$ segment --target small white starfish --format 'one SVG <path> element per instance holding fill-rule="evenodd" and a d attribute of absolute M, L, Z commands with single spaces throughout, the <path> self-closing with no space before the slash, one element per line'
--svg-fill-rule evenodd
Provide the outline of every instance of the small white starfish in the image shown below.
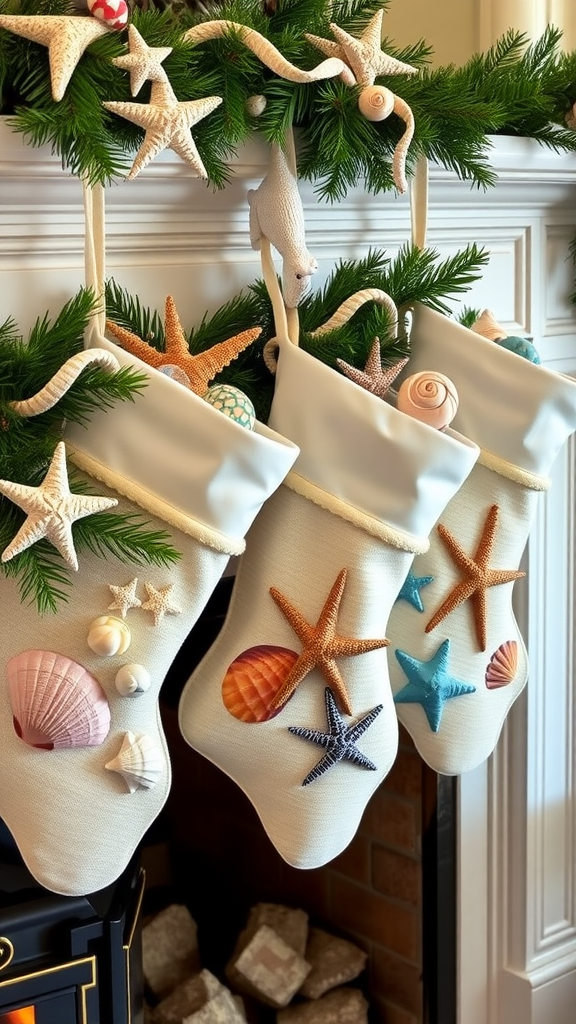
<path fill-rule="evenodd" d="M 8 15 L 0 15 L 0 26 L 20 36 L 48 47 L 49 64 L 53 99 L 57 102 L 63 98 L 68 84 L 77 65 L 86 48 L 96 39 L 111 30 L 93 17 L 45 15 L 40 16 Z"/>
<path fill-rule="evenodd" d="M 71 493 L 69 489 L 64 442 L 60 441 L 57 445 L 47 473 L 39 487 L 28 486 L 5 480 L 0 480 L 0 492 L 27 513 L 27 518 L 11 542 L 2 552 L 1 561 L 7 562 L 42 538 L 49 539 L 73 570 L 79 569 L 72 536 L 72 522 L 117 505 L 117 499 L 105 497 Z"/>
<path fill-rule="evenodd" d="M 382 75 L 409 74 L 416 73 L 417 69 L 388 55 L 381 49 L 383 10 L 382 8 L 372 18 L 359 38 L 351 35 L 332 22 L 329 27 L 336 39 L 336 43 L 308 33 L 304 36 L 325 55 L 341 59 L 353 72 L 358 85 L 363 87 L 373 85 L 377 76 Z M 351 84 L 348 77 L 346 81 Z"/>
<path fill-rule="evenodd" d="M 155 156 L 166 148 L 170 148 L 192 167 L 201 178 L 206 178 L 207 174 L 190 131 L 191 127 L 210 113 L 222 103 L 222 98 L 215 96 L 190 101 L 178 102 L 169 81 L 152 81 L 150 104 L 126 102 L 104 102 L 104 107 L 145 129 L 145 137 L 127 177 L 132 180 Z"/>
<path fill-rule="evenodd" d="M 120 611 L 122 618 L 125 618 L 128 610 L 133 607 L 140 607 L 142 603 L 136 596 L 136 587 L 139 579 L 133 578 L 126 586 L 122 587 L 109 584 L 109 588 L 114 597 L 114 601 L 108 606 L 108 610 L 116 610 Z"/>
<path fill-rule="evenodd" d="M 145 586 L 148 598 L 141 606 L 143 610 L 149 610 L 153 612 L 155 626 L 159 625 L 165 614 L 181 614 L 182 609 L 171 602 L 170 597 L 171 593 L 174 588 L 173 583 L 157 589 L 151 584 L 147 582 Z"/>
<path fill-rule="evenodd" d="M 132 96 L 136 96 L 146 80 L 167 82 L 169 78 L 161 64 L 172 51 L 173 47 L 149 47 L 135 26 L 131 24 L 128 27 L 129 49 L 128 53 L 112 59 L 112 63 L 122 69 L 129 70 Z"/>

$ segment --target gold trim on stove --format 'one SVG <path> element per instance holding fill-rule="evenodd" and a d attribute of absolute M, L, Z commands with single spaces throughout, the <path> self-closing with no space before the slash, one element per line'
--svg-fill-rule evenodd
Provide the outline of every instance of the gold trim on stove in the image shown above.
<path fill-rule="evenodd" d="M 81 993 L 82 1020 L 78 1024 L 91 1024 L 88 1015 L 87 999 L 86 996 L 87 991 L 95 987 L 97 983 L 96 970 L 96 957 L 92 956 L 74 960 L 48 968 L 23 974 L 17 977 L 0 981 L 0 990 L 6 989 L 12 985 L 20 984 L 31 979 L 50 975 L 87 964 L 91 965 L 91 980 L 84 983 L 80 983 L 75 986 Z"/>
<path fill-rule="evenodd" d="M 134 915 L 131 925 L 127 941 L 123 944 L 123 948 L 125 963 L 125 974 L 127 1005 L 127 1024 L 132 1024 L 131 986 L 130 953 L 136 929 L 140 916 L 145 888 L 146 874 L 145 869 L 141 868 L 139 876 L 139 888 Z"/>
<path fill-rule="evenodd" d="M 4 970 L 11 962 L 14 956 L 14 946 L 10 939 L 4 936 L 0 936 L 0 971 Z M 6 959 L 4 959 L 5 951 L 7 951 Z"/>

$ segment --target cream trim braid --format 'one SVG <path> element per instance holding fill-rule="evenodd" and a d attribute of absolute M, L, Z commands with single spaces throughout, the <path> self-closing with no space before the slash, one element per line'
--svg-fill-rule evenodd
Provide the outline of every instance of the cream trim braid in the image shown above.
<path fill-rule="evenodd" d="M 112 470 L 91 456 L 76 448 L 67 441 L 66 450 L 71 461 L 80 469 L 132 501 L 151 514 L 210 548 L 224 554 L 234 556 L 242 554 L 245 549 L 245 542 L 243 538 L 238 539 L 229 537 L 200 522 L 176 508 L 135 482 Z"/>
<path fill-rule="evenodd" d="M 545 491 L 549 489 L 551 483 L 550 478 L 537 475 L 529 471 L 523 469 L 486 449 L 482 448 L 478 461 L 478 463 L 506 478 L 514 482 L 533 490 L 540 491 Z"/>
<path fill-rule="evenodd" d="M 395 548 L 417 554 L 421 554 L 427 551 L 429 547 L 429 540 L 406 533 L 381 521 L 349 504 L 333 494 L 328 492 L 295 472 L 290 472 L 284 480 L 283 485 L 337 516 L 344 519 L 363 531 Z"/>

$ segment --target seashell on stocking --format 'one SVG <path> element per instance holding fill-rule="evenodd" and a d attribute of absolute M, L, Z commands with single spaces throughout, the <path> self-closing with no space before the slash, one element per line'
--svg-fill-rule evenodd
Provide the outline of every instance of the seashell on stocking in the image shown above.
<path fill-rule="evenodd" d="M 143 733 L 136 734 L 129 731 L 125 733 L 119 753 L 105 765 L 106 769 L 116 772 L 122 776 L 130 793 L 134 793 L 139 789 L 152 789 L 157 783 L 165 770 L 165 760 L 163 752 L 150 736 Z"/>
<path fill-rule="evenodd" d="M 20 738 L 30 746 L 46 750 L 98 746 L 104 741 L 110 729 L 110 709 L 105 693 L 97 680 L 81 665 L 65 656 L 45 650 L 28 650 L 10 659 L 6 667 L 9 700 L 13 715 L 14 728 Z"/>
<path fill-rule="evenodd" d="M 260 645 L 245 650 L 228 666 L 222 685 L 222 697 L 224 705 L 231 715 L 243 722 L 252 723 L 267 721 L 276 715 L 282 708 L 270 708 L 298 656 L 296 652 L 283 647 L 271 645 Z"/>
<path fill-rule="evenodd" d="M 486 669 L 485 680 L 488 689 L 495 689 L 509 684 L 515 677 L 517 673 L 518 661 L 518 648 L 517 641 L 512 640 L 502 643 L 492 656 Z"/>
<path fill-rule="evenodd" d="M 87 640 L 88 646 L 98 655 L 105 657 L 110 657 L 124 654 L 131 642 L 131 632 L 124 620 L 108 615 L 103 615 L 93 620 L 90 625 Z"/>
<path fill-rule="evenodd" d="M 471 330 L 492 341 L 498 341 L 506 336 L 506 330 L 498 322 L 490 309 L 484 309 L 472 326 Z"/>
<path fill-rule="evenodd" d="M 398 409 L 427 424 L 437 429 L 443 429 L 449 425 L 456 413 L 458 406 L 458 396 L 455 385 L 448 377 L 436 371 L 422 371 L 406 378 L 401 385 L 398 392 Z"/>

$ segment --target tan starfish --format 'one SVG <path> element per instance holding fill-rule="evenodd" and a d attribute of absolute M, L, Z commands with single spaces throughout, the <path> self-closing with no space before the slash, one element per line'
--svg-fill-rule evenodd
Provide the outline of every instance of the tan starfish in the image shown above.
<path fill-rule="evenodd" d="M 109 584 L 109 588 L 114 597 L 114 601 L 108 606 L 108 610 L 119 610 L 123 618 L 125 618 L 128 610 L 134 607 L 140 607 L 142 603 L 136 596 L 136 587 L 139 579 L 134 578 L 124 587 Z"/>
<path fill-rule="evenodd" d="M 0 15 L 0 26 L 20 36 L 48 47 L 49 65 L 53 99 L 57 102 L 63 98 L 70 79 L 84 51 L 96 39 L 111 30 L 95 18 L 79 16 L 38 15 Z"/>
<path fill-rule="evenodd" d="M 137 95 L 145 81 L 167 81 L 167 75 L 161 64 L 172 51 L 173 47 L 149 47 L 135 26 L 131 24 L 128 27 L 128 38 L 129 52 L 118 57 L 112 59 L 112 63 L 120 68 L 130 72 L 130 82 L 132 97 Z"/>
<path fill-rule="evenodd" d="M 155 626 L 159 625 L 165 614 L 181 614 L 182 609 L 171 602 L 171 594 L 174 588 L 173 583 L 157 589 L 151 584 L 146 581 L 145 588 L 148 596 L 147 600 L 141 604 L 142 610 L 149 610 L 153 613 Z"/>
<path fill-rule="evenodd" d="M 73 570 L 79 569 L 72 536 L 72 522 L 117 505 L 117 499 L 105 497 L 70 493 L 68 482 L 64 441 L 57 444 L 47 474 L 38 488 L 0 479 L 0 493 L 7 497 L 27 514 L 27 518 L 11 542 L 2 553 L 1 560 L 5 563 L 44 537 L 52 543 Z"/>
<path fill-rule="evenodd" d="M 351 704 L 344 682 L 335 662 L 336 658 L 356 655 L 385 647 L 390 643 L 387 639 L 362 639 L 338 635 L 336 631 L 336 623 L 347 576 L 347 569 L 343 568 L 339 573 L 325 602 L 316 625 L 311 625 L 294 605 L 275 587 L 270 588 L 270 594 L 303 644 L 303 649 L 271 704 L 272 709 L 282 707 L 308 673 L 317 667 L 337 696 L 341 709 L 347 714 L 352 714 Z"/>
<path fill-rule="evenodd" d="M 173 297 L 167 296 L 165 308 L 165 351 L 161 352 L 128 330 L 110 321 L 106 323 L 107 330 L 121 343 L 122 347 L 148 364 L 156 368 L 168 365 L 176 365 L 186 374 L 190 382 L 190 388 L 197 395 L 204 395 L 214 377 L 260 335 L 261 328 L 252 328 L 213 346 L 204 352 L 194 355 L 190 353 L 188 343 L 178 315 Z"/>
<path fill-rule="evenodd" d="M 304 36 L 325 55 L 341 59 L 353 72 L 357 84 L 363 87 L 373 85 L 377 76 L 416 73 L 417 69 L 388 55 L 381 49 L 382 25 L 384 9 L 380 9 L 372 18 L 359 38 L 351 35 L 333 23 L 329 24 L 336 42 L 307 33 Z"/>
<path fill-rule="evenodd" d="M 481 651 L 486 650 L 486 589 L 509 582 L 525 576 L 525 572 L 502 569 L 492 569 L 488 564 L 492 549 L 498 521 L 499 509 L 497 505 L 492 505 L 489 509 L 478 545 L 473 556 L 468 556 L 455 538 L 442 524 L 438 524 L 438 531 L 452 559 L 464 573 L 464 578 L 454 586 L 446 599 L 431 618 L 425 628 L 426 633 L 430 632 L 457 607 L 466 600 L 471 599 L 477 642 Z"/>
<path fill-rule="evenodd" d="M 341 359 L 336 360 L 338 366 L 347 377 L 368 391 L 383 399 L 394 381 L 408 361 L 408 357 L 403 358 L 385 370 L 382 367 L 380 345 L 380 339 L 376 336 L 363 371 L 347 363 Z"/>

